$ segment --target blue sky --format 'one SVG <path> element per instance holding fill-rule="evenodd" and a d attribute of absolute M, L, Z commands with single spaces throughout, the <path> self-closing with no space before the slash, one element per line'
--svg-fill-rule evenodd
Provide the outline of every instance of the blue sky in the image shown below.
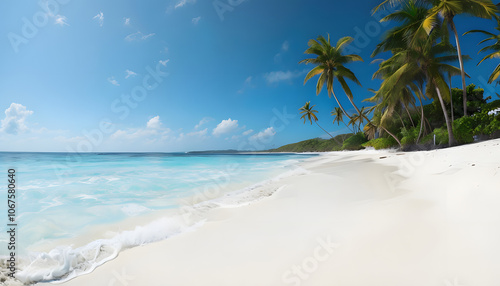
<path fill-rule="evenodd" d="M 1 114 L 0 151 L 156 151 L 165 152 L 212 149 L 265 149 L 325 135 L 316 125 L 303 124 L 297 111 L 308 100 L 319 110 L 319 123 L 334 135 L 348 131 L 345 127 L 333 125 L 330 112 L 336 104 L 324 92 L 315 96 L 315 78 L 304 86 L 303 81 L 306 72 L 313 67 L 297 64 L 304 58 L 308 40 L 329 33 L 333 42 L 344 36 L 356 37 L 351 47 L 366 60 L 349 65 L 364 86 L 351 85 L 357 105 L 363 106 L 362 100 L 370 95 L 369 88 L 377 89 L 380 82 L 370 80 L 377 67 L 369 56 L 387 27 L 377 22 L 378 15 L 371 16 L 371 9 L 380 1 L 258 0 L 218 0 L 214 1 L 178 0 L 127 1 L 59 0 L 21 2 L 9 0 L 0 3 L 0 53 L 2 60 L 0 67 L 0 109 L 5 112 Z M 461 36 L 464 52 L 474 58 L 466 64 L 466 71 L 472 76 L 466 83 L 475 83 L 494 95 L 496 87 L 485 82 L 498 60 L 488 61 L 477 67 L 480 35 Z M 471 29 L 485 29 L 493 31 L 494 22 L 458 16 L 457 25 L 460 34 Z M 334 85 L 345 107 L 352 109 L 340 86 Z M 459 86 L 459 78 L 454 78 L 454 86 Z"/>

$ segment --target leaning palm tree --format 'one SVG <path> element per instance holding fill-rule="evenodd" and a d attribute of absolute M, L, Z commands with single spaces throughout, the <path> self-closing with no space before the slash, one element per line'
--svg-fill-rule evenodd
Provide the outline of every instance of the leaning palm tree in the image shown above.
<path fill-rule="evenodd" d="M 336 79 L 340 83 L 349 100 L 359 114 L 359 110 L 353 101 L 353 95 L 346 81 L 348 79 L 361 86 L 361 84 L 352 71 L 345 67 L 346 64 L 355 61 L 363 61 L 359 55 L 353 54 L 343 55 L 343 49 L 354 40 L 350 37 L 344 37 L 338 40 L 337 44 L 333 47 L 330 43 L 330 35 L 325 39 L 322 35 L 315 39 L 309 40 L 308 44 L 309 48 L 305 52 L 305 54 L 317 56 L 315 58 L 311 58 L 300 61 L 299 63 L 312 64 L 317 65 L 305 76 L 304 84 L 315 75 L 320 75 L 316 87 L 316 95 L 320 93 L 324 85 L 326 85 L 329 98 L 333 94 L 334 98 L 344 114 L 350 118 L 350 116 L 340 102 L 333 89 L 333 84 Z"/>
<path fill-rule="evenodd" d="M 455 37 L 457 52 L 462 80 L 463 100 L 464 116 L 467 116 L 467 104 L 465 74 L 463 62 L 463 58 L 457 30 L 454 21 L 454 16 L 462 14 L 480 18 L 491 19 L 498 11 L 497 7 L 493 4 L 491 0 L 420 0 L 418 1 L 431 6 L 426 19 L 422 24 L 422 28 L 429 34 L 441 20 L 445 23 L 449 25 Z M 403 0 L 385 0 L 373 10 L 375 12 L 383 6 L 388 4 L 393 5 L 406 2 Z"/>
<path fill-rule="evenodd" d="M 482 59 L 478 64 L 478 65 L 487 59 L 500 58 L 500 19 L 497 19 L 497 27 L 495 27 L 497 34 L 492 33 L 482 30 L 472 30 L 465 33 L 464 35 L 470 33 L 482 33 L 489 37 L 483 40 L 479 44 L 484 43 L 488 41 L 495 41 L 494 43 L 481 49 L 479 52 L 489 51 L 491 52 Z M 488 80 L 489 85 L 494 81 L 497 80 L 500 75 L 500 64 L 498 64 L 493 71 Z"/>
<path fill-rule="evenodd" d="M 380 130 L 384 131 L 392 137 L 393 137 L 400 147 L 402 149 L 402 145 L 399 139 L 394 134 L 389 131 L 385 125 L 386 123 L 381 120 L 383 115 L 382 114 L 383 111 L 376 107 L 375 105 L 375 111 L 373 115 L 371 120 L 364 127 L 364 131 L 367 137 L 367 138 L 372 139 L 375 137 L 375 133 Z"/>
<path fill-rule="evenodd" d="M 381 64 L 378 73 L 382 73 L 386 69 L 391 71 L 396 70 L 385 79 L 377 93 L 382 94 L 377 96 L 383 99 L 381 107 L 390 107 L 382 117 L 382 121 L 393 112 L 390 104 L 398 98 L 398 94 L 410 84 L 417 82 L 421 83 L 426 81 L 426 94 L 433 98 L 438 99 L 442 108 L 449 136 L 449 145 L 451 146 L 455 144 L 451 122 L 449 119 L 444 100 L 448 100 L 450 96 L 449 88 L 444 73 L 450 72 L 453 75 L 459 75 L 461 70 L 446 63 L 456 60 L 456 49 L 450 45 L 444 42 L 436 43 L 439 34 L 433 32 L 425 42 L 421 42 L 418 47 L 414 47 L 395 51 L 393 56 Z"/>
<path fill-rule="evenodd" d="M 426 6 L 422 5 L 416 1 L 408 1 L 397 11 L 386 16 L 379 21 L 383 22 L 392 21 L 400 24 L 386 32 L 381 42 L 377 46 L 372 55 L 372 58 L 382 52 L 390 51 L 396 53 L 399 51 L 413 47 L 420 41 L 424 41 L 428 36 L 422 26 L 428 14 L 429 10 Z M 405 109 L 413 126 L 415 126 L 411 115 L 408 108 L 410 104 L 416 109 L 414 95 L 419 100 L 420 104 L 421 117 L 419 139 L 423 129 L 424 117 L 422 98 L 426 96 L 422 93 L 424 82 L 423 78 L 410 79 L 408 84 L 394 94 L 385 96 L 386 98 L 375 98 L 367 99 L 367 101 L 377 102 L 385 100 L 383 104 L 388 106 L 388 113 L 383 115 L 392 114 L 399 104 Z M 385 79 L 398 70 L 399 66 L 385 65 L 381 65 L 379 70 L 374 74 L 374 78 Z M 445 30 L 440 28 L 443 36 L 449 33 Z M 371 63 L 383 61 L 379 59 Z M 443 37 L 443 40 L 449 41 Z M 379 93 L 379 97 L 383 95 Z"/>
<path fill-rule="evenodd" d="M 359 120 L 359 115 L 356 114 L 351 117 L 348 123 L 348 125 L 352 125 L 352 130 L 353 128 L 354 133 L 356 133 L 360 132 L 360 126 L 358 122 Z"/>
<path fill-rule="evenodd" d="M 305 105 L 298 110 L 300 110 L 300 114 L 304 114 L 299 118 L 304 120 L 304 125 L 306 122 L 306 120 L 309 120 L 312 126 L 312 122 L 314 121 L 317 125 L 320 128 L 331 137 L 334 139 L 334 137 L 317 123 L 318 119 L 315 113 L 319 113 L 318 112 L 317 110 L 314 110 L 314 106 L 316 105 L 310 106 L 310 101 L 305 103 Z"/>
<path fill-rule="evenodd" d="M 332 116 L 334 116 L 333 123 L 334 125 L 337 121 L 338 126 L 340 126 L 340 122 L 344 123 L 344 124 L 349 130 L 354 132 L 354 131 L 350 129 L 348 125 L 344 122 L 343 117 L 344 113 L 342 111 L 340 107 L 334 107 L 334 109 L 331 113 Z"/>

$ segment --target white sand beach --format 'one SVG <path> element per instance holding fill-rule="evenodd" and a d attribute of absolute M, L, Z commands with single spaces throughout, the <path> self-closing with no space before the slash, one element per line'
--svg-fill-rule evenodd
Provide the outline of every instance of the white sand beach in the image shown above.
<path fill-rule="evenodd" d="M 93 285 L 147 285 L 232 286 L 303 285 L 398 286 L 405 285 L 448 286 L 499 285 L 500 251 L 500 139 L 484 142 L 441 150 L 409 153 L 390 151 L 333 152 L 309 160 L 302 165 L 309 173 L 282 179 L 265 186 L 265 190 L 276 190 L 272 195 L 244 206 L 211 209 L 206 222 L 194 231 L 186 232 L 163 241 L 122 251 L 117 258 L 102 265 L 89 274 L 78 277 L 62 284 L 66 286 Z"/>

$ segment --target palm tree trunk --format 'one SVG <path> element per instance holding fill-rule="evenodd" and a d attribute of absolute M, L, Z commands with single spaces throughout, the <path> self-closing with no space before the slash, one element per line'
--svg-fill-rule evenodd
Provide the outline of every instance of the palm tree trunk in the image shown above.
<path fill-rule="evenodd" d="M 351 129 L 346 123 L 342 121 L 344 124 L 349 130 L 350 132 L 351 130 L 354 134 L 354 130 Z"/>
<path fill-rule="evenodd" d="M 314 122 L 318 125 L 319 129 L 320 128 L 326 133 L 333 139 L 336 140 L 334 141 L 340 145 L 344 144 L 342 143 L 344 142 L 339 142 L 339 140 L 334 137 L 328 132 L 317 123 L 317 121 Z"/>
<path fill-rule="evenodd" d="M 351 96 L 350 98 L 346 93 L 346 95 L 350 102 L 356 110 L 358 113 L 359 115 L 360 113 L 360 111 L 354 103 L 352 99 L 351 100 Z"/>
<path fill-rule="evenodd" d="M 425 118 L 425 122 L 426 122 L 430 132 L 434 131 L 433 130 L 431 124 L 430 126 L 430 122 L 426 119 L 428 118 Z"/>
<path fill-rule="evenodd" d="M 402 124 L 403 128 L 407 129 L 406 128 L 406 127 L 401 115 L 400 116 L 399 112 L 395 111 L 395 112 L 398 116 Z"/>
<path fill-rule="evenodd" d="M 392 137 L 396 140 L 400 147 L 401 149 L 402 147 L 402 145 L 398 138 L 384 127 L 381 124 L 380 126 L 381 128 Z"/>
<path fill-rule="evenodd" d="M 349 115 L 345 110 L 339 101 L 336 95 L 333 90 L 332 88 L 331 92 L 337 103 L 345 115 L 350 119 L 351 119 L 351 115 L 350 117 Z"/>
<path fill-rule="evenodd" d="M 448 73 L 449 80 L 450 96 L 451 113 L 451 118 L 452 124 L 454 121 L 454 107 L 453 103 L 452 88 L 452 84 L 451 82 L 452 78 L 451 73 Z"/>
<path fill-rule="evenodd" d="M 436 89 L 439 100 L 443 111 L 447 127 L 449 138 L 449 145 L 450 147 L 456 145 L 456 143 L 453 134 L 452 126 L 447 113 L 446 107 L 443 100 L 442 96 L 439 89 L 434 80 L 434 85 L 436 85 Z"/>
<path fill-rule="evenodd" d="M 467 116 L 467 95 L 465 79 L 465 74 L 462 55 L 461 51 L 461 47 L 459 41 L 458 35 L 456 29 L 453 19 L 452 17 L 449 22 L 452 30 L 454 34 L 456 42 L 458 55 L 459 62 L 461 73 L 462 82 L 463 96 L 463 100 L 464 116 Z"/>
<path fill-rule="evenodd" d="M 420 103 L 421 111 L 421 120 L 420 129 L 418 137 L 416 141 L 416 144 L 418 144 L 421 137 L 424 124 L 425 119 L 424 117 L 424 113 L 423 104 L 421 99 L 420 96 L 417 95 L 417 97 Z"/>
<path fill-rule="evenodd" d="M 404 102 L 402 102 L 403 105 L 408 115 L 413 127 L 415 127 L 415 125 L 410 113 L 408 109 L 408 108 Z"/>
<path fill-rule="evenodd" d="M 317 121 L 314 122 L 318 125 L 319 129 L 320 128 L 331 137 L 332 137 L 333 140 L 335 138 L 328 132 L 317 123 Z"/>

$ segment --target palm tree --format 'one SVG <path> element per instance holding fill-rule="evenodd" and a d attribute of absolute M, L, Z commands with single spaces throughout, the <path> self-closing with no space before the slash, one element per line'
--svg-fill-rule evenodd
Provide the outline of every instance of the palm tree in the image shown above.
<path fill-rule="evenodd" d="M 337 121 L 338 127 L 340 124 L 340 122 L 344 123 L 344 125 L 352 131 L 354 132 L 354 131 L 350 129 L 348 125 L 344 122 L 343 117 L 344 113 L 342 111 L 340 107 L 334 107 L 334 109 L 331 113 L 332 116 L 334 116 L 333 123 L 334 125 Z"/>
<path fill-rule="evenodd" d="M 496 34 L 481 30 L 472 30 L 465 33 L 464 35 L 470 33 L 482 33 L 489 37 L 481 41 L 479 44 L 481 44 L 491 40 L 495 41 L 494 43 L 481 49 L 479 52 L 492 51 L 492 52 L 484 57 L 478 64 L 478 65 L 487 59 L 500 58 L 500 19 L 497 19 L 497 27 L 494 28 L 499 32 Z M 498 64 L 493 71 L 488 80 L 489 85 L 494 81 L 497 80 L 500 74 L 500 64 Z"/>
<path fill-rule="evenodd" d="M 326 40 L 323 36 L 319 36 L 316 40 L 314 39 L 309 40 L 308 44 L 309 48 L 305 52 L 305 54 L 312 55 L 316 55 L 316 57 L 303 60 L 298 63 L 312 64 L 317 65 L 305 76 L 304 84 L 310 79 L 316 75 L 320 75 L 316 86 L 316 94 L 318 95 L 321 91 L 324 85 L 326 84 L 329 98 L 333 94 L 334 98 L 344 114 L 350 118 L 350 117 L 340 102 L 333 89 L 333 84 L 336 79 L 340 83 L 349 100 L 359 114 L 359 110 L 353 101 L 353 95 L 345 79 L 349 79 L 359 85 L 361 84 L 352 71 L 345 67 L 346 64 L 355 61 L 362 61 L 362 59 L 359 55 L 353 54 L 346 55 L 342 54 L 344 47 L 352 42 L 354 38 L 348 37 L 344 37 L 338 40 L 336 46 L 332 46 L 330 43 L 330 38 L 329 34 Z"/>
<path fill-rule="evenodd" d="M 393 137 L 400 147 L 401 149 L 402 145 L 399 139 L 385 127 L 385 123 L 381 121 L 382 115 L 382 111 L 376 108 L 378 106 L 375 106 L 375 111 L 371 120 L 365 125 L 364 130 L 365 133 L 368 139 L 373 139 L 377 130 L 380 129 L 384 131 L 390 135 L 392 137 Z"/>
<path fill-rule="evenodd" d="M 449 136 L 449 142 L 450 146 L 455 144 L 451 122 L 449 119 L 444 100 L 449 99 L 450 95 L 449 88 L 445 79 L 444 73 L 448 72 L 454 75 L 460 74 L 460 69 L 446 63 L 456 59 L 456 52 L 455 48 L 445 42 L 435 43 L 439 35 L 438 33 L 432 33 L 425 42 L 421 42 L 418 46 L 395 51 L 392 57 L 381 64 L 379 70 L 374 76 L 382 74 L 390 75 L 385 78 L 378 92 L 378 98 L 383 98 L 382 107 L 388 106 L 387 111 L 382 115 L 381 121 L 392 114 L 393 110 L 393 102 L 395 102 L 401 92 L 411 83 L 421 83 L 426 82 L 426 94 L 438 99 L 441 105 L 446 123 Z"/>
<path fill-rule="evenodd" d="M 408 86 L 415 95 L 419 101 L 420 105 L 421 119 L 420 125 L 419 134 L 416 140 L 417 145 L 418 144 L 422 135 L 422 134 L 425 124 L 424 124 L 426 119 L 425 117 L 423 105 L 423 100 L 427 99 L 424 93 L 423 92 L 423 88 L 422 84 L 418 84 L 412 83 Z M 450 101 L 451 99 L 451 92 L 450 94 Z"/>
<path fill-rule="evenodd" d="M 356 133 L 360 132 L 360 126 L 358 122 L 359 120 L 359 115 L 353 115 L 350 119 L 348 123 L 348 125 L 352 125 L 352 126 L 354 133 Z"/>
<path fill-rule="evenodd" d="M 401 9 L 384 17 L 379 21 L 382 22 L 395 21 L 402 24 L 393 28 L 386 32 L 382 41 L 378 45 L 370 57 L 374 57 L 382 52 L 392 51 L 398 49 L 404 49 L 412 45 L 415 41 L 417 39 L 421 40 L 426 38 L 427 34 L 422 27 L 422 24 L 426 17 L 429 11 L 429 9 L 421 5 L 417 5 L 416 1 L 408 1 Z"/>
<path fill-rule="evenodd" d="M 433 0 L 433 8 L 429 11 L 429 15 L 424 23 L 424 27 L 428 34 L 438 20 L 438 14 L 442 16 L 445 22 L 449 24 L 455 38 L 460 68 L 462 83 L 464 116 L 467 116 L 467 101 L 466 90 L 465 73 L 463 63 L 463 58 L 458 35 L 454 22 L 454 17 L 459 14 L 465 14 L 471 16 L 489 19 L 493 17 L 498 10 L 491 0 Z"/>
<path fill-rule="evenodd" d="M 315 113 L 319 113 L 318 112 L 317 110 L 314 110 L 314 106 L 316 105 L 310 106 L 310 101 L 305 103 L 305 105 L 298 110 L 300 110 L 300 114 L 303 114 L 300 119 L 303 119 L 305 125 L 306 120 L 309 120 L 312 126 L 312 122 L 314 121 L 318 126 L 320 128 L 331 137 L 334 139 L 334 137 L 317 123 L 318 119 Z"/>
<path fill-rule="evenodd" d="M 394 53 L 413 46 L 418 42 L 426 39 L 428 35 L 422 27 L 422 23 L 426 19 L 429 9 L 416 3 L 416 1 L 409 1 L 399 10 L 386 16 L 380 20 L 382 22 L 395 21 L 401 24 L 386 32 L 381 43 L 378 44 L 372 55 L 372 58 L 382 52 L 390 51 Z M 385 104 L 389 106 L 388 113 L 383 115 L 393 114 L 391 113 L 400 104 L 404 107 L 413 126 L 415 126 L 411 115 L 408 109 L 409 104 L 413 105 L 416 110 L 414 96 L 418 99 L 420 103 L 421 119 L 419 136 L 416 143 L 421 136 L 423 128 L 424 116 L 422 99 L 426 96 L 422 94 L 424 78 L 410 79 L 408 85 L 401 90 L 392 95 L 386 95 Z M 384 65 L 374 74 L 373 78 L 385 79 L 398 70 L 398 66 Z M 384 100 L 381 98 L 373 98 L 366 101 L 378 102 Z M 371 63 L 383 61 L 379 59 Z"/>
<path fill-rule="evenodd" d="M 463 64 L 463 58 L 458 35 L 454 21 L 454 16 L 461 14 L 488 19 L 492 18 L 498 10 L 491 0 L 419 0 L 425 4 L 432 5 L 425 20 L 422 24 L 422 28 L 429 34 L 440 22 L 440 16 L 442 17 L 442 21 L 450 26 L 455 38 L 458 58 L 460 67 L 460 73 L 462 80 L 463 100 L 464 116 L 467 116 L 467 100 L 466 93 L 465 72 Z M 393 5 L 397 3 L 401 3 L 406 2 L 403 0 L 385 0 L 373 10 L 375 11 L 387 4 Z"/>

